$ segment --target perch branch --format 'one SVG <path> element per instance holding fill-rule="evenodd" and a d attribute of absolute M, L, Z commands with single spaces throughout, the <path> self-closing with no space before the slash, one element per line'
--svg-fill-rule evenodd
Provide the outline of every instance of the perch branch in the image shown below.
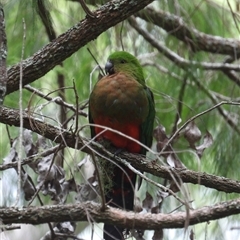
<path fill-rule="evenodd" d="M 206 187 L 211 188 L 228 193 L 237 192 L 235 193 L 240 193 L 240 182 L 230 179 L 209 174 L 200 172 L 196 172 L 191 170 L 185 169 L 176 169 L 164 166 L 159 165 L 153 162 L 147 162 L 145 158 L 140 155 L 136 154 L 124 153 L 119 153 L 113 160 L 121 162 L 121 160 L 129 162 L 132 166 L 140 171 L 144 171 L 153 174 L 153 175 L 171 180 L 172 176 L 176 176 L 182 180 L 183 182 L 202 185 Z M 68 147 L 80 149 L 84 152 L 91 154 L 91 150 L 84 144 L 82 139 L 74 135 L 70 132 L 51 125 L 43 122 L 39 120 L 28 116 L 27 113 L 23 112 L 23 127 L 33 131 L 34 132 L 42 135 L 56 143 L 62 143 L 63 137 Z M 2 113 L 0 117 L 0 122 L 5 124 L 17 126 L 18 128 L 20 122 L 18 110 L 11 109 L 4 107 L 2 109 Z M 100 152 L 107 157 L 111 158 L 113 153 L 106 150 L 98 144 L 94 142 L 92 142 L 90 147 Z M 5 167 L 0 165 L 0 170 Z M 84 143 L 88 140 L 84 139 Z M 27 161 L 26 159 L 23 161 Z"/>
<path fill-rule="evenodd" d="M 163 228 L 184 228 L 185 221 L 188 220 L 190 225 L 192 225 L 222 218 L 240 213 L 240 199 L 222 202 L 212 206 L 206 206 L 192 211 L 191 209 L 187 220 L 185 212 L 171 213 L 164 214 L 164 213 L 155 214 L 147 213 L 139 213 L 129 212 L 114 208 L 108 207 L 105 211 L 101 211 L 101 205 L 91 202 L 87 202 L 78 204 L 45 206 L 39 207 L 17 208 L 0 208 L 0 218 L 4 224 L 16 223 L 37 224 L 42 224 L 48 222 L 79 221 L 88 221 L 88 215 L 91 215 L 92 219 L 97 222 L 102 222 L 128 228 L 143 229 L 147 230 Z"/>

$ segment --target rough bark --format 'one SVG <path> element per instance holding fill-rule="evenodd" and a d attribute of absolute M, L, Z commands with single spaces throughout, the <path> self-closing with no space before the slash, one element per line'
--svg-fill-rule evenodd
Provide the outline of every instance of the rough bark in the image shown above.
<path fill-rule="evenodd" d="M 3 103 L 4 97 L 6 93 L 7 77 L 6 59 L 7 57 L 7 41 L 5 29 L 5 24 L 4 13 L 2 5 L 0 3 L 0 105 L 4 104 Z"/>
<path fill-rule="evenodd" d="M 159 214 L 129 212 L 114 208 L 109 207 L 103 212 L 100 205 L 92 202 L 87 202 L 79 204 L 63 205 L 57 205 L 38 207 L 32 207 L 17 209 L 19 208 L 4 208 L 0 209 L 0 218 L 4 224 L 18 223 L 39 224 L 50 222 L 77 221 L 88 221 L 88 215 L 96 222 L 102 222 L 129 228 L 142 229 L 149 230 L 153 229 L 157 230 L 161 228 L 184 228 L 186 220 L 190 226 L 191 225 L 218 219 L 240 213 L 239 203 L 240 205 L 240 199 L 233 200 L 219 203 L 215 205 L 203 207 L 196 210 L 190 210 L 188 217 L 185 212 L 181 212 L 168 214 L 159 213 Z"/>
<path fill-rule="evenodd" d="M 191 47 L 193 51 L 202 51 L 214 53 L 218 54 L 229 55 L 236 57 L 240 57 L 240 41 L 236 39 L 230 38 L 225 38 L 218 36 L 214 36 L 201 32 L 194 28 L 188 26 L 181 17 L 179 17 L 164 11 L 158 10 L 157 11 L 149 7 L 145 9 L 136 13 L 135 16 L 139 17 L 160 27 L 167 31 L 171 35 L 184 42 Z"/>
<path fill-rule="evenodd" d="M 102 33 L 111 27 L 124 20 L 136 12 L 140 10 L 153 1 L 154 0 L 138 0 L 132 1 L 124 0 L 122 1 L 112 1 L 107 3 L 93 13 L 96 17 L 92 18 L 87 17 L 74 26 L 66 32 L 62 34 L 33 55 L 22 62 L 23 74 L 23 85 L 29 84 L 43 76 L 57 65 L 59 64 L 89 42 L 97 38 Z M 17 90 L 19 86 L 20 68 L 20 62 L 10 68 L 8 72 L 7 95 Z"/>
<path fill-rule="evenodd" d="M 203 186 L 228 193 L 240 193 L 240 181 L 236 181 L 231 179 L 186 169 L 176 169 L 160 165 L 155 162 L 149 162 L 144 158 L 137 154 L 121 153 L 116 156 L 112 153 L 100 147 L 97 143 L 93 143 L 89 146 L 95 150 L 103 154 L 108 157 L 120 162 L 125 160 L 131 164 L 135 168 L 141 171 L 147 172 L 159 177 L 165 178 L 170 180 L 174 178 L 177 179 L 181 179 L 182 182 L 203 185 Z M 37 133 L 42 135 L 56 143 L 62 143 L 64 138 L 64 143 L 66 143 L 68 147 L 82 149 L 80 150 L 91 154 L 91 150 L 83 145 L 89 141 L 83 138 L 78 137 L 72 133 L 36 119 L 32 117 L 26 113 L 23 113 L 23 127 Z M 2 106 L 2 110 L 0 118 L 0 122 L 6 124 L 16 126 L 18 127 L 20 124 L 20 116 L 18 110 L 10 109 Z M 0 165 L 0 170 L 8 169 L 7 165 Z M 25 164 L 29 163 L 29 159 L 25 159 Z M 10 163 L 9 167 L 13 167 L 15 165 Z M 34 156 L 32 158 L 34 161 Z"/>

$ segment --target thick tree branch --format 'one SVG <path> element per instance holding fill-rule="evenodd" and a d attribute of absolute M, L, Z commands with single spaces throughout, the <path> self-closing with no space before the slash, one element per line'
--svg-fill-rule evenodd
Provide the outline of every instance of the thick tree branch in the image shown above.
<path fill-rule="evenodd" d="M 190 27 L 184 22 L 182 18 L 166 12 L 160 10 L 156 11 L 149 7 L 137 13 L 134 15 L 141 18 L 146 21 L 151 22 L 167 31 L 171 35 L 182 41 L 187 45 L 191 47 L 193 51 L 203 51 L 220 54 L 231 55 L 231 61 L 227 61 L 224 63 L 229 63 L 240 57 L 240 41 L 236 39 L 227 38 L 223 38 L 219 36 L 214 36 L 207 34 L 201 32 L 195 29 Z M 217 70 L 222 70 L 229 78 L 239 86 L 240 86 L 240 79 L 238 75 L 232 70 L 223 68 Z M 211 64 L 204 65 L 204 63 L 202 67 L 206 69 L 211 67 Z M 215 66 L 220 66 L 225 65 L 220 63 Z"/>
<path fill-rule="evenodd" d="M 124 20 L 136 12 L 140 10 L 153 1 L 154 0 L 137 0 L 133 1 L 125 0 L 120 1 L 114 0 L 109 2 L 94 12 L 95 18 L 89 18 L 87 17 L 66 32 L 62 34 L 33 55 L 22 62 L 23 74 L 23 85 L 28 84 L 43 76 L 57 65 L 59 64 L 69 57 L 90 41 L 96 39 L 98 36 L 109 28 Z M 16 64 L 8 70 L 8 75 L 7 94 L 17 90 L 19 85 L 19 78 L 20 64 Z"/>
<path fill-rule="evenodd" d="M 224 71 L 228 70 L 229 71 L 231 70 L 240 71 L 240 67 L 239 64 L 219 63 L 204 62 L 192 61 L 187 60 L 168 48 L 158 40 L 145 29 L 140 26 L 137 22 L 134 17 L 130 17 L 128 21 L 131 26 L 141 35 L 154 47 L 166 57 L 174 63 L 181 68 L 186 69 L 194 67 L 195 68 L 199 68 L 207 70 L 219 70 Z"/>
<path fill-rule="evenodd" d="M 109 207 L 105 211 L 101 211 L 101 205 L 91 202 L 87 202 L 79 204 L 63 205 L 57 205 L 38 207 L 31 207 L 18 209 L 16 208 L 4 208 L 0 209 L 0 219 L 6 224 L 16 223 L 39 224 L 50 222 L 77 221 L 88 221 L 89 214 L 94 221 L 107 223 L 129 228 L 142 229 L 154 229 L 156 230 L 160 228 L 184 228 L 186 220 L 191 225 L 218 219 L 240 213 L 240 199 L 233 200 L 219 203 L 215 205 L 203 207 L 196 210 L 191 210 L 188 217 L 185 212 L 166 214 L 137 213 L 124 211 L 115 208 Z"/>
<path fill-rule="evenodd" d="M 176 169 L 160 165 L 154 162 L 147 162 L 145 158 L 140 155 L 136 154 L 125 153 L 121 153 L 115 156 L 115 154 L 103 148 L 99 147 L 99 144 L 92 142 L 91 146 L 95 151 L 100 152 L 105 155 L 105 156 L 124 163 L 125 160 L 131 164 L 135 168 L 139 170 L 153 174 L 153 175 L 171 180 L 174 176 L 175 179 L 180 179 L 186 183 L 199 184 L 209 188 L 211 188 L 228 193 L 237 192 L 235 193 L 240 193 L 240 181 L 236 181 L 234 180 L 205 173 L 192 171 L 187 169 Z M 27 129 L 31 130 L 57 143 L 62 143 L 63 138 L 68 147 L 81 149 L 84 152 L 91 154 L 92 150 L 84 144 L 88 142 L 86 139 L 82 139 L 76 136 L 70 132 L 51 125 L 38 120 L 30 116 L 26 113 L 23 113 L 23 127 Z M 0 118 L 0 122 L 5 124 L 17 126 L 18 127 L 20 122 L 18 110 L 10 109 L 3 107 Z M 6 166 L 0 166 L 0 170 L 6 169 Z M 25 163 L 28 163 L 27 159 L 25 159 Z M 11 163 L 9 167 L 14 167 Z"/>
<path fill-rule="evenodd" d="M 188 45 L 190 45 L 193 51 L 203 51 L 220 54 L 226 55 L 230 55 L 234 57 L 240 57 L 240 41 L 236 39 L 228 38 L 223 38 L 219 36 L 214 36 L 200 32 L 194 28 L 190 27 L 185 23 L 183 19 L 170 13 L 159 10 L 157 11 L 149 7 L 135 14 L 135 15 L 145 20 L 146 21 L 151 22 L 167 31 L 170 34 L 174 36 Z"/>
<path fill-rule="evenodd" d="M 5 29 L 5 21 L 3 7 L 1 3 L 0 6 L 0 107 L 3 103 L 4 97 L 6 93 L 7 77 L 6 59 L 7 57 L 7 41 Z"/>
<path fill-rule="evenodd" d="M 42 121 L 31 116 L 31 113 L 28 113 L 24 111 L 22 115 L 23 119 L 23 127 L 41 135 L 51 140 L 56 143 L 62 143 L 63 141 L 67 143 L 68 147 L 75 148 L 75 147 L 79 148 L 83 147 L 83 144 L 79 138 L 72 133 L 70 132 Z M 8 125 L 13 126 L 19 127 L 20 125 L 20 117 L 19 110 L 11 109 L 4 107 L 2 107 L 0 118 L 0 122 Z M 91 153 L 86 147 L 82 150 L 89 154 Z M 78 138 L 78 143 L 76 146 L 76 142 Z"/>
<path fill-rule="evenodd" d="M 156 176 L 171 180 L 172 180 L 174 175 L 174 179 L 181 179 L 182 182 L 202 185 L 209 188 L 212 188 L 219 191 L 223 191 L 227 193 L 235 192 L 240 193 L 240 181 L 236 181 L 231 179 L 217 176 L 201 172 L 196 172 L 191 170 L 185 169 L 177 169 L 156 164 L 152 162 L 147 162 L 145 159 L 138 155 L 126 153 L 122 153 L 119 157 L 114 158 L 121 162 L 123 158 L 130 163 L 131 163 L 133 167 L 137 168 L 138 170 L 150 173 Z"/>

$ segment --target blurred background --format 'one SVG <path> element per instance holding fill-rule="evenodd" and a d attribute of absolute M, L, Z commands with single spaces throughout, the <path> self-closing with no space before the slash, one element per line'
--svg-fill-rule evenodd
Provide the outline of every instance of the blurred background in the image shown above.
<path fill-rule="evenodd" d="M 136 13 L 136 25 L 152 36 L 162 49 L 168 49 L 189 62 L 184 67 L 177 64 L 164 53 L 136 31 L 135 27 L 127 20 L 111 28 L 89 43 L 44 76 L 30 84 L 32 88 L 37 89 L 53 99 L 60 96 L 66 103 L 81 107 L 83 112 L 88 113 L 87 103 L 92 87 L 98 79 L 99 71 L 92 54 L 103 69 L 109 54 L 117 50 L 125 50 L 135 55 L 143 66 L 147 84 L 154 93 L 157 114 L 155 122 L 155 127 L 159 124 L 164 125 L 167 136 L 171 136 L 177 128 L 190 118 L 202 112 L 223 101 L 229 101 L 240 102 L 240 76 L 238 72 L 209 69 L 204 68 L 204 63 L 223 63 L 229 61 L 235 65 L 239 65 L 238 56 L 221 53 L 215 53 L 205 49 L 202 42 L 195 48 L 188 36 L 182 31 L 177 36 L 162 23 L 154 22 L 151 16 Z M 182 163 L 189 169 L 229 178 L 240 181 L 239 169 L 240 165 L 240 130 L 239 123 L 240 109 L 238 105 L 225 104 L 219 108 L 202 115 L 195 120 L 195 124 L 202 133 L 201 143 L 207 131 L 211 133 L 213 140 L 212 145 L 204 151 L 203 155 L 200 159 L 189 146 L 189 142 L 184 137 L 180 137 L 172 144 Z M 166 24 L 172 25 L 171 19 L 180 19 L 185 24 L 186 28 L 213 36 L 218 36 L 222 38 L 223 45 L 230 39 L 239 41 L 240 32 L 239 27 L 240 12 L 238 0 L 157 0 L 149 5 L 157 16 L 165 16 Z M 7 65 L 10 67 L 20 62 L 24 46 L 24 59 L 28 58 L 44 46 L 50 42 L 50 36 L 47 32 L 39 15 L 37 1 L 19 0 L 1 1 L 4 6 L 8 47 Z M 194 239 L 231 240 L 240 240 L 240 217 L 237 215 L 189 227 L 186 232 L 182 229 L 165 229 L 163 239 L 167 240 L 190 239 L 190 230 L 194 231 Z M 55 35 L 58 36 L 85 18 L 86 14 L 78 1 L 64 0 L 46 0 L 44 3 L 50 14 L 49 20 L 51 21 Z M 23 109 L 30 108 L 34 111 L 36 117 L 56 126 L 60 126 L 73 115 L 73 111 L 34 94 L 28 89 L 23 89 Z M 236 198 L 237 194 L 229 194 L 198 185 L 184 184 L 188 192 L 193 208 L 199 208 Z M 92 172 L 91 164 L 86 164 L 81 173 L 77 170 L 77 164 L 87 157 L 85 153 L 67 147 L 60 159 L 64 161 L 64 169 L 67 178 L 71 178 L 73 174 L 78 183 L 83 182 L 86 175 L 91 176 Z M 15 169 L 0 171 L 0 206 L 14 206 L 17 195 L 17 175 Z M 5 232 L 5 236 L 12 240 L 19 239 L 39 239 L 49 230 L 46 224 L 38 226 L 22 225 L 20 229 Z M 19 128 L 4 125 L 0 123 L 0 164 L 9 153 L 11 147 L 10 142 L 19 135 Z M 180 205 L 173 197 L 169 197 L 163 200 L 161 211 L 165 213 L 173 212 Z M 79 223 L 75 232 L 81 239 L 91 239 L 91 229 L 87 223 Z M 11 108 L 19 108 L 19 90 L 6 96 L 4 105 Z M 78 116 L 78 126 L 82 128 L 80 135 L 90 139 L 90 134 L 87 117 L 83 115 Z M 142 201 L 147 190 L 155 199 L 156 188 L 145 182 L 139 195 Z M 86 1 L 87 6 L 93 11 L 108 1 L 95 0 Z M 101 239 L 101 223 L 94 228 L 94 239 Z M 69 120 L 65 126 L 68 129 L 75 126 L 75 118 Z M 41 196 L 44 204 L 51 204 L 50 197 Z M 37 177 L 31 169 L 27 170 L 36 184 Z M 153 231 L 145 232 L 145 239 L 152 239 Z M 74 202 L 75 196 L 72 192 L 68 198 L 67 203 Z M 28 203 L 21 196 L 21 205 L 24 206 Z M 163 180 L 147 175 L 162 184 Z M 48 147 L 54 146 L 53 142 L 47 140 Z M 40 206 L 36 199 L 31 205 Z M 211 50 L 211 44 L 206 39 L 206 44 Z M 32 140 L 36 141 L 37 137 L 34 133 Z M 156 151 L 156 141 L 152 148 Z M 79 98 L 73 89 L 74 84 Z M 24 44 L 23 39 L 24 34 L 26 39 Z M 194 61 L 199 64 L 190 64 Z"/>

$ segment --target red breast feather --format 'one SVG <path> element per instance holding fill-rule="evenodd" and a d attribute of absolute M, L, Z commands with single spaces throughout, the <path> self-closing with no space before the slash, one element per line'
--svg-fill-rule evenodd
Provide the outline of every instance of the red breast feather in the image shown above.
<path fill-rule="evenodd" d="M 144 86 L 139 83 L 134 79 L 122 73 L 118 73 L 109 76 L 103 77 L 95 86 L 91 94 L 90 99 L 89 106 L 93 121 L 96 124 L 108 127 L 118 131 L 137 140 L 140 140 L 140 126 L 147 116 L 149 111 L 148 100 L 145 91 Z M 141 152 L 141 146 L 133 141 L 123 136 L 109 130 L 104 131 L 104 128 L 95 127 L 95 134 L 103 133 L 97 138 L 104 138 L 110 140 L 115 147 L 119 148 L 123 148 L 130 152 L 137 153 Z"/>

